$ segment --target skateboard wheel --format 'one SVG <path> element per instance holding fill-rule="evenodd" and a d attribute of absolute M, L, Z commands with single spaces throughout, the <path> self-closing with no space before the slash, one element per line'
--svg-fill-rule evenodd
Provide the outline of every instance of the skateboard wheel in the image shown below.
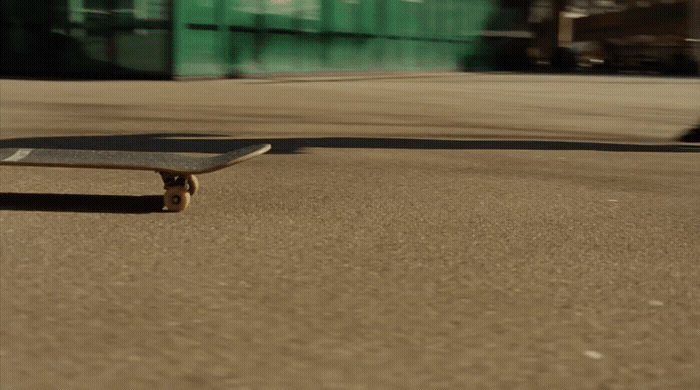
<path fill-rule="evenodd" d="M 188 205 L 191 198 L 191 194 L 186 190 L 182 187 L 171 187 L 166 190 L 164 197 L 164 206 L 170 211 L 181 211 L 185 209 Z"/>
<path fill-rule="evenodd" d="M 189 188 L 188 190 L 189 194 L 193 196 L 197 191 L 199 187 L 198 179 L 193 175 L 189 175 L 186 177 Z"/>

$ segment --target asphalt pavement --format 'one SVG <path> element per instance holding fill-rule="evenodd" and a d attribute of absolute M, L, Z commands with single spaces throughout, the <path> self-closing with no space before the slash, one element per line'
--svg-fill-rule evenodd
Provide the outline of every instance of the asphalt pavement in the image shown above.
<path fill-rule="evenodd" d="M 173 82 L 0 80 L 0 148 L 55 148 L 217 153 L 262 141 L 272 144 L 272 152 L 227 169 L 199 176 L 200 189 L 185 212 L 162 212 L 162 182 L 156 172 L 0 166 L 0 389 L 55 389 L 700 389 L 700 145 L 675 141 L 700 121 L 700 80 L 677 78 L 492 74 L 430 73 L 409 75 L 357 75 Z"/>

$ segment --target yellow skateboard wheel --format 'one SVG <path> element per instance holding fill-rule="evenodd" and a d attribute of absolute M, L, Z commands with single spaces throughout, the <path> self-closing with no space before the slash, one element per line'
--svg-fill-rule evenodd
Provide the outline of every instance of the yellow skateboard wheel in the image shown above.
<path fill-rule="evenodd" d="M 178 186 L 174 187 L 171 187 L 166 190 L 164 197 L 164 206 L 170 211 L 181 211 L 185 209 L 188 205 L 191 199 L 191 194 L 183 187 Z"/>

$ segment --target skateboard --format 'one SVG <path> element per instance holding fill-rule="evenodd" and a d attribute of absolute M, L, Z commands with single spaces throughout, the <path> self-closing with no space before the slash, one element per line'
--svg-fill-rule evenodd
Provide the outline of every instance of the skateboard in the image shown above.
<path fill-rule="evenodd" d="M 156 171 L 161 175 L 164 185 L 165 193 L 163 198 L 165 207 L 171 211 L 183 211 L 188 205 L 192 196 L 196 193 L 199 186 L 198 180 L 195 175 L 216 171 L 241 162 L 262 154 L 270 150 L 271 145 L 267 144 L 250 146 L 211 156 L 193 156 L 176 153 L 99 150 L 44 149 L 14 148 L 0 148 L 0 165 L 51 167 L 92 168 L 105 169 L 144 170 Z"/>

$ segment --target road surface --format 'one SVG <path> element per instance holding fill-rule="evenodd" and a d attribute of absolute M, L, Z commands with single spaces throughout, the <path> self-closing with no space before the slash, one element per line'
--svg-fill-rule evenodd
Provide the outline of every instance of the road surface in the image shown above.
<path fill-rule="evenodd" d="M 200 190 L 183 213 L 159 212 L 163 185 L 155 172 L 0 167 L 0 389 L 697 389 L 700 385 L 700 162 L 699 146 L 672 141 L 698 122 L 700 95 L 699 79 L 476 74 L 425 74 L 421 75 L 287 78 L 182 82 L 118 81 L 77 82 L 0 80 L 0 147 L 154 150 L 189 153 L 213 153 L 264 140 L 274 145 L 271 153 L 228 169 L 200 176 Z"/>

